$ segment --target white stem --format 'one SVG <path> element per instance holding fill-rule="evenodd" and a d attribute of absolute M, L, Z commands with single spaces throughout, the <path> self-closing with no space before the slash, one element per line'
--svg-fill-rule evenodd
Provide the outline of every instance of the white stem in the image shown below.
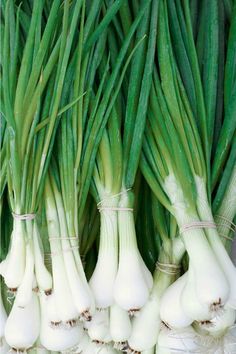
<path fill-rule="evenodd" d="M 4 279 L 5 277 L 5 276 L 8 265 L 9 253 L 3 261 L 1 261 L 0 266 L 0 274 Z"/>
<path fill-rule="evenodd" d="M 47 222 L 49 238 L 51 237 L 50 243 L 52 264 L 53 282 L 53 289 L 55 294 L 57 310 L 59 316 L 62 321 L 68 322 L 77 318 L 78 316 L 78 312 L 75 306 L 69 284 L 66 271 L 64 262 L 63 253 L 60 240 L 60 230 L 59 225 L 58 218 L 55 205 L 52 200 L 49 196 L 45 198 L 46 200 L 46 210 Z"/>
<path fill-rule="evenodd" d="M 217 214 L 216 216 L 217 228 L 220 236 L 224 237 L 229 235 L 231 223 L 235 216 L 236 212 L 236 165 L 235 165 L 231 178 L 228 185 L 222 202 L 219 208 L 216 213 Z"/>
<path fill-rule="evenodd" d="M 140 257 L 137 245 L 133 213 L 130 211 L 119 211 L 118 214 L 119 242 L 119 263 L 117 275 L 114 286 L 114 297 L 117 304 L 125 310 L 139 310 L 146 302 L 149 295 L 149 288 L 147 284 L 146 277 L 143 272 L 143 268 L 140 262 Z M 123 193 L 121 199 L 119 206 L 121 207 L 125 207 L 129 206 L 127 193 Z"/>
<path fill-rule="evenodd" d="M 87 285 L 86 287 L 78 272 L 69 239 L 68 239 L 68 232 L 62 200 L 59 194 L 55 193 L 59 221 L 60 225 L 60 229 L 62 249 L 62 256 L 64 259 L 67 276 L 70 288 L 75 306 L 80 315 L 84 315 L 85 319 L 86 317 L 90 318 L 94 307 L 91 301 L 90 293 Z"/>
<path fill-rule="evenodd" d="M 146 282 L 146 284 L 149 290 L 151 291 L 151 290 L 153 286 L 153 277 L 151 273 L 147 267 L 138 249 L 138 254 L 140 262 L 140 266 L 142 271 L 143 276 Z"/>
<path fill-rule="evenodd" d="M 18 306 L 16 300 L 7 319 L 5 330 L 5 337 L 8 344 L 13 348 L 20 350 L 25 350 L 33 346 L 39 335 L 40 329 L 40 314 L 38 298 L 36 294 L 32 293 L 31 299 L 29 303 L 23 308 Z M 17 300 L 17 294 L 15 299 Z"/>
<path fill-rule="evenodd" d="M 101 210 L 100 213 L 101 226 L 100 231 L 100 239 L 98 257 L 97 263 L 93 273 L 90 279 L 89 284 L 91 288 L 95 298 L 96 306 L 99 308 L 105 308 L 110 306 L 114 302 L 113 293 L 114 284 L 117 272 L 118 264 L 118 236 L 117 215 L 117 211 L 107 210 Z M 112 199 L 113 203 L 111 207 L 117 205 L 116 201 Z"/>
<path fill-rule="evenodd" d="M 13 224 L 13 230 L 11 236 L 11 241 L 10 248 L 7 259 L 8 257 L 7 267 L 5 271 L 5 275 L 4 279 L 7 286 L 11 289 L 17 289 L 21 283 L 24 275 L 25 269 L 25 232 L 23 223 L 26 221 L 21 221 L 17 219 L 14 219 Z"/>
<path fill-rule="evenodd" d="M 33 242 L 35 261 L 35 271 L 37 282 L 38 285 L 40 289 L 46 292 L 50 291 L 52 288 L 52 277 L 50 273 L 47 269 L 44 263 L 44 258 L 43 253 L 40 247 L 40 243 L 39 238 L 40 237 L 38 228 L 36 222 L 34 222 L 33 229 Z"/>
<path fill-rule="evenodd" d="M 25 307 L 30 301 L 32 296 L 32 292 L 34 279 L 34 257 L 32 249 L 31 241 L 30 239 L 26 245 L 26 264 L 25 271 L 21 284 L 18 289 L 16 299 L 15 301 L 17 305 L 21 307 Z"/>
<path fill-rule="evenodd" d="M 79 240 L 74 237 L 70 237 L 70 244 L 73 250 L 73 253 L 76 265 L 79 276 L 83 283 L 86 290 L 87 294 L 89 294 L 90 302 L 90 314 L 93 314 L 95 311 L 95 305 L 94 296 L 89 286 L 85 273 L 84 269 L 79 252 L 79 248 L 78 246 Z M 86 313 L 83 319 L 86 320 Z"/>
<path fill-rule="evenodd" d="M 208 228 L 206 232 L 209 242 L 217 258 L 220 265 L 223 270 L 230 287 L 230 291 L 228 301 L 229 305 L 236 309 L 236 268 L 230 258 L 218 234 L 216 229 Z M 199 216 L 204 220 L 208 220 L 214 222 L 210 207 L 209 207 L 205 185 L 203 180 L 196 176 L 195 179 L 198 192 L 198 197 L 197 201 Z M 236 194 L 236 186 L 235 189 Z"/>

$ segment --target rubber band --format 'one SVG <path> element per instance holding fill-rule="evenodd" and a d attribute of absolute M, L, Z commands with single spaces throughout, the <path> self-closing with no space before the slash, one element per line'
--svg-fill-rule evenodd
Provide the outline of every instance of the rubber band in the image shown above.
<path fill-rule="evenodd" d="M 219 236 L 226 239 L 227 240 L 228 240 L 232 242 L 234 241 L 234 238 L 231 238 L 231 237 L 220 233 Z"/>
<path fill-rule="evenodd" d="M 128 211 L 133 212 L 133 208 L 126 207 L 112 206 L 103 206 L 102 204 L 109 200 L 122 195 L 126 193 L 132 189 L 130 188 L 111 196 L 106 197 L 103 199 L 98 203 L 97 202 L 97 207 L 99 211 L 99 212 L 107 210 L 110 211 Z"/>
<path fill-rule="evenodd" d="M 50 257 L 48 255 L 48 258 L 46 253 L 43 255 L 47 256 L 44 258 L 45 265 L 47 266 L 51 266 L 52 265 L 52 261 Z"/>
<path fill-rule="evenodd" d="M 231 231 L 235 232 L 236 230 L 236 224 L 235 224 L 230 220 L 223 216 L 219 215 L 215 215 L 215 217 L 220 219 L 224 221 L 230 225 L 225 224 L 221 224 L 217 223 L 218 226 L 225 226 L 231 230 Z"/>
<path fill-rule="evenodd" d="M 68 252 L 75 250 L 73 249 L 78 249 L 79 247 L 79 245 L 75 245 L 77 246 L 68 247 L 70 248 L 62 249 L 61 251 L 55 252 L 51 252 L 45 253 L 45 256 L 53 256 Z"/>
<path fill-rule="evenodd" d="M 179 233 L 182 234 L 188 231 L 194 230 L 196 229 L 200 229 L 209 228 L 216 229 L 216 224 L 214 222 L 208 221 L 195 221 L 193 222 L 192 222 L 183 226 L 179 229 Z"/>
<path fill-rule="evenodd" d="M 116 194 L 109 196 L 106 197 L 99 202 L 97 204 L 98 209 L 99 209 L 99 205 L 100 205 L 105 201 L 115 198 L 124 194 L 125 194 L 133 188 L 129 188 L 125 190 Z"/>
<path fill-rule="evenodd" d="M 236 232 L 236 228 L 233 227 L 227 224 L 220 223 L 216 223 L 217 225 L 217 227 L 224 227 L 228 229 L 233 232 Z"/>
<path fill-rule="evenodd" d="M 53 236 L 48 237 L 49 241 L 54 240 L 71 240 L 80 238 L 76 235 L 74 236 L 67 236 L 63 237 L 65 236 L 61 237 Z"/>
<path fill-rule="evenodd" d="M 217 229 L 217 226 L 220 226 L 222 224 L 217 224 L 217 225 L 213 222 L 209 221 L 196 221 L 185 225 L 180 228 L 179 233 L 180 235 L 184 233 L 185 232 L 197 229 L 201 229 L 208 228 Z M 228 240 L 233 241 L 233 238 L 230 237 L 223 234 L 219 234 L 219 236 Z M 228 220 L 226 218 L 226 222 L 227 221 L 235 227 L 235 229 L 229 227 L 232 231 L 236 231 L 236 225 Z M 227 225 L 222 225 L 225 226 Z"/>
<path fill-rule="evenodd" d="M 37 215 L 32 213 L 26 214 L 19 214 L 12 212 L 12 215 L 14 219 L 23 221 L 26 220 L 33 220 L 36 216 Z"/>
<path fill-rule="evenodd" d="M 181 266 L 173 264 L 163 263 L 162 263 L 158 261 L 156 263 L 156 269 L 158 269 L 160 271 L 169 275 L 175 275 L 179 273 L 180 272 Z"/>
<path fill-rule="evenodd" d="M 99 212 L 106 210 L 111 211 L 129 211 L 133 212 L 133 208 L 118 207 L 100 206 L 102 207 L 98 207 Z"/>

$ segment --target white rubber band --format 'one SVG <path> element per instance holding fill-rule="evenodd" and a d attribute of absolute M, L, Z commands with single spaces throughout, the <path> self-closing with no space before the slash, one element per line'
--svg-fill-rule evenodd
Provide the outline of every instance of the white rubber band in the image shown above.
<path fill-rule="evenodd" d="M 116 194 L 106 197 L 99 202 L 97 204 L 98 210 L 99 208 L 99 204 L 100 206 L 103 202 L 108 201 L 111 199 L 115 198 L 124 194 L 131 190 L 131 188 L 129 188 L 125 190 Z"/>
<path fill-rule="evenodd" d="M 179 273 L 181 268 L 181 266 L 179 265 L 164 263 L 162 263 L 158 261 L 156 263 L 156 269 L 158 269 L 160 271 L 169 275 L 175 275 Z"/>
<path fill-rule="evenodd" d="M 68 236 L 62 237 L 58 236 L 60 237 L 54 236 L 50 236 L 48 237 L 49 241 L 54 240 L 68 240 L 77 239 L 80 237 L 76 236 Z"/>
<path fill-rule="evenodd" d="M 36 216 L 37 215 L 32 213 L 26 214 L 19 214 L 12 212 L 12 215 L 14 219 L 19 220 L 33 220 Z"/>
<path fill-rule="evenodd" d="M 104 211 L 102 210 L 115 211 L 129 211 L 133 212 L 133 208 L 118 207 L 100 206 L 102 207 L 98 207 L 99 212 Z"/>
<path fill-rule="evenodd" d="M 57 252 L 52 252 L 46 253 L 43 255 L 48 256 L 53 256 L 61 254 L 72 251 L 75 249 L 77 249 L 80 247 L 77 245 L 75 246 L 73 246 L 69 248 L 63 249 L 62 250 Z"/>
<path fill-rule="evenodd" d="M 208 228 L 216 229 L 216 224 L 214 222 L 208 221 L 196 221 L 185 225 L 180 228 L 179 233 L 182 234 L 185 232 L 197 229 L 201 229 Z"/>
<path fill-rule="evenodd" d="M 220 237 L 225 238 L 225 239 L 230 241 L 232 242 L 235 240 L 229 236 L 227 236 L 223 234 L 219 234 Z"/>
<path fill-rule="evenodd" d="M 122 195 L 126 193 L 132 189 L 130 188 L 111 196 L 106 197 L 99 202 L 97 203 L 97 207 L 99 211 L 99 212 L 104 211 L 128 211 L 133 212 L 133 208 L 123 207 L 116 206 L 118 207 L 110 206 L 103 206 L 102 204 L 109 200 Z"/>
<path fill-rule="evenodd" d="M 236 230 L 236 224 L 235 224 L 230 220 L 223 216 L 219 215 L 215 215 L 215 217 L 220 219 L 226 222 L 224 223 L 217 223 L 217 226 L 224 226 L 231 230 L 231 231 L 235 232 Z"/>

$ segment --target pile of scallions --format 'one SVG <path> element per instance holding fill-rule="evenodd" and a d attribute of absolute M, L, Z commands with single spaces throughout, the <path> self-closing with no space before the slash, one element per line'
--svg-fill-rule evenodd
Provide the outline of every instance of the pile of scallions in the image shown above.
<path fill-rule="evenodd" d="M 236 268 L 232 253 L 235 232 L 236 200 L 236 0 L 2 0 L 0 6 L 0 213 L 1 219 L 0 290 L 0 354 L 23 353 L 38 354 L 55 353 L 109 354 L 123 352 L 134 354 L 173 354 L 177 353 L 236 354 Z"/>

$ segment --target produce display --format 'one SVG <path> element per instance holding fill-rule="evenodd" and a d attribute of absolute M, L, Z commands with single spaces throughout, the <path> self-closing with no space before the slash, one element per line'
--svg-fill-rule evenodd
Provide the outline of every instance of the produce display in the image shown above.
<path fill-rule="evenodd" d="M 0 353 L 59 354 L 112 354 L 125 352 L 131 354 L 175 354 L 179 353 L 236 354 L 236 257 L 232 254 L 236 225 L 236 0 L 1 0 L 0 55 L 0 212 L 1 219 L 0 270 Z"/>

